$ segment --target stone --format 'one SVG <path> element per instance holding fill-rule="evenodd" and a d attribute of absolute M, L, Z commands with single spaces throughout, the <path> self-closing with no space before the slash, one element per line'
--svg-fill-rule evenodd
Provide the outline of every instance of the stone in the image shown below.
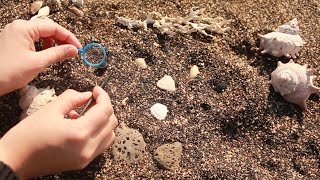
<path fill-rule="evenodd" d="M 164 77 L 160 79 L 157 83 L 157 87 L 159 87 L 161 89 L 166 90 L 171 92 L 175 92 L 176 91 L 175 82 L 172 78 L 171 76 L 165 75 Z"/>
<path fill-rule="evenodd" d="M 159 163 L 160 167 L 161 167 L 168 170 L 175 170 L 179 168 L 180 160 L 181 162 L 182 150 L 182 144 L 179 142 L 174 142 L 176 143 L 169 144 L 165 144 L 157 148 L 154 154 L 154 156 L 155 160 Z"/>
<path fill-rule="evenodd" d="M 120 161 L 122 160 L 130 164 L 137 163 L 141 159 L 142 159 L 146 152 L 145 150 L 146 146 L 146 144 L 143 137 L 140 132 L 134 129 L 129 128 L 125 123 L 121 123 L 119 127 L 116 128 L 115 135 L 115 140 L 113 145 L 112 146 L 112 153 L 116 161 Z"/>

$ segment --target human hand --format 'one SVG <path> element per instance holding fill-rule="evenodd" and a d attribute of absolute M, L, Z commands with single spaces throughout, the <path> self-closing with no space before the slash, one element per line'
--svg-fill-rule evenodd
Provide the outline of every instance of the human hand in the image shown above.
<path fill-rule="evenodd" d="M 73 34 L 53 21 L 48 19 L 36 19 L 31 21 L 19 20 L 13 21 L 4 28 L 0 34 L 0 64 L 1 62 L 0 71 L 0 96 L 7 93 L 25 86 L 31 81 L 44 69 L 51 64 L 77 56 L 77 48 L 82 48 L 81 44 Z M 41 38 L 43 40 L 42 47 L 43 51 L 36 52 L 34 42 Z M 59 46 L 53 47 L 54 41 L 58 42 Z"/>
<path fill-rule="evenodd" d="M 66 91 L 44 107 L 44 108 L 29 116 L 23 120 L 5 134 L 0 141 L 0 160 L 7 164 L 17 173 L 20 178 L 25 178 L 51 174 L 64 171 L 80 169 L 85 167 L 97 156 L 112 144 L 115 136 L 113 130 L 117 125 L 117 120 L 113 112 L 113 109 L 108 94 L 102 88 L 98 86 L 94 88 L 93 93 L 89 92 L 82 93 L 71 90 Z M 85 114 L 77 119 L 77 114 L 73 109 L 84 104 L 88 101 L 92 94 L 96 102 Z M 65 119 L 64 117 L 69 114 L 76 119 Z"/>

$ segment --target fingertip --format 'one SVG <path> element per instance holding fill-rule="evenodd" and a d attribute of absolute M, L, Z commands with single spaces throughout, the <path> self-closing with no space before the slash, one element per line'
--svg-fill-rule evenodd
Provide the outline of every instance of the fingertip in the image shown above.
<path fill-rule="evenodd" d="M 78 55 L 78 51 L 77 47 L 76 47 L 72 45 L 62 45 L 67 47 L 64 48 L 66 49 L 68 58 L 72 58 L 77 56 Z"/>

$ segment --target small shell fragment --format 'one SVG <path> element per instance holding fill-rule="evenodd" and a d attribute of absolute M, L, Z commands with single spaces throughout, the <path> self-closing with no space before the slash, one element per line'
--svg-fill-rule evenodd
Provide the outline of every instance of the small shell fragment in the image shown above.
<path fill-rule="evenodd" d="M 166 90 L 172 92 L 176 91 L 175 82 L 172 78 L 171 76 L 165 75 L 164 77 L 160 79 L 157 83 L 157 87 L 159 87 L 161 89 Z"/>
<path fill-rule="evenodd" d="M 43 4 L 43 1 L 37 1 L 33 2 L 30 6 L 30 12 L 32 15 L 37 13 L 39 11 Z"/>
<path fill-rule="evenodd" d="M 79 9 L 75 7 L 71 7 L 73 8 L 70 8 L 70 11 L 75 14 L 75 15 L 79 17 L 83 17 L 84 16 L 84 12 Z"/>
<path fill-rule="evenodd" d="M 189 78 L 192 79 L 193 79 L 200 73 L 199 68 L 195 65 L 193 65 L 190 70 Z"/>
<path fill-rule="evenodd" d="M 160 120 L 164 120 L 166 118 L 168 110 L 167 111 L 167 106 L 164 105 L 159 103 L 157 103 L 153 105 L 150 109 L 151 113 L 156 119 Z"/>
<path fill-rule="evenodd" d="M 143 69 L 147 68 L 147 65 L 144 58 L 138 58 L 135 60 L 135 64 L 139 67 L 143 68 Z"/>

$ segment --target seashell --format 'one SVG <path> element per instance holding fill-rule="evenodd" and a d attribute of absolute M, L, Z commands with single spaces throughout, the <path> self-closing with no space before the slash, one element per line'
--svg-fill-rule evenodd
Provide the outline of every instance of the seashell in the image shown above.
<path fill-rule="evenodd" d="M 38 12 L 42 6 L 43 5 L 43 1 L 37 1 L 33 2 L 30 6 L 30 12 L 32 15 Z"/>
<path fill-rule="evenodd" d="M 289 102 L 299 105 L 303 110 L 308 111 L 306 104 L 306 102 L 311 94 L 316 93 L 320 93 L 320 88 L 314 86 L 312 81 L 317 77 L 312 75 L 315 70 L 307 69 L 307 65 L 302 66 L 293 62 L 291 59 L 288 63 L 284 64 L 279 61 L 276 69 L 271 74 L 271 78 L 270 83 L 273 87 L 275 91 L 280 93 L 283 97 L 283 98 Z"/>
<path fill-rule="evenodd" d="M 150 109 L 151 113 L 156 119 L 160 120 L 164 120 L 166 118 L 167 114 L 168 111 L 166 106 L 162 104 L 158 103 L 154 104 Z"/>
<path fill-rule="evenodd" d="M 84 4 L 84 0 L 69 0 L 69 2 L 70 2 L 78 8 L 81 8 Z"/>
<path fill-rule="evenodd" d="M 260 46 L 258 50 L 259 52 L 260 50 L 262 54 L 268 53 L 274 56 L 279 57 L 284 56 L 289 57 L 296 58 L 296 56 L 301 49 L 302 47 L 305 43 L 300 36 L 301 35 L 295 35 L 278 32 L 272 32 L 265 35 L 258 34 L 258 38 L 260 39 Z"/>
<path fill-rule="evenodd" d="M 144 69 L 147 68 L 147 65 L 144 58 L 138 58 L 135 60 L 135 64 L 140 67 Z"/>
<path fill-rule="evenodd" d="M 79 9 L 75 7 L 71 7 L 73 8 L 70 8 L 70 11 L 79 17 L 83 17 L 84 16 L 84 12 Z"/>
<path fill-rule="evenodd" d="M 298 20 L 295 18 L 285 24 L 280 26 L 273 32 L 264 35 L 258 34 L 258 38 L 260 39 L 260 46 L 258 50 L 259 51 L 263 54 L 267 53 L 277 57 L 285 56 L 288 57 L 296 58 L 296 56 L 301 49 L 304 44 L 307 44 L 303 40 L 299 34 Z"/>
<path fill-rule="evenodd" d="M 195 78 L 200 72 L 198 67 L 195 65 L 191 67 L 189 77 L 191 79 Z"/>
<path fill-rule="evenodd" d="M 285 24 L 278 27 L 275 31 L 283 33 L 295 35 L 299 34 L 299 31 L 301 30 L 299 30 L 297 18 L 295 18 Z"/>
<path fill-rule="evenodd" d="M 157 87 L 159 87 L 161 89 L 166 90 L 172 92 L 176 91 L 175 83 L 171 76 L 165 75 L 164 77 L 160 79 L 157 83 Z"/>
<path fill-rule="evenodd" d="M 49 6 L 44 6 L 46 7 L 41 8 L 38 12 L 37 16 L 40 17 L 45 16 L 45 17 L 49 15 L 50 14 L 50 10 Z"/>

